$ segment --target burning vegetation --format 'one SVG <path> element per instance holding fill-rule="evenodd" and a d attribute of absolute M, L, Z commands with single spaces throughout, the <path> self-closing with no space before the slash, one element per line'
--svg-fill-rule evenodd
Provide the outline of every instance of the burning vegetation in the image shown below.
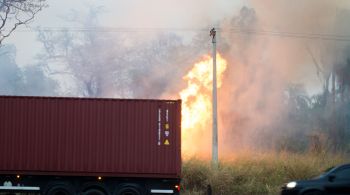
<path fill-rule="evenodd" d="M 183 102 L 182 107 L 182 138 L 183 156 L 197 156 L 208 157 L 208 150 L 211 146 L 211 139 L 212 109 L 212 90 L 213 60 L 210 56 L 205 56 L 202 61 L 195 63 L 193 67 L 183 78 L 187 83 L 187 87 L 179 92 L 180 96 Z M 217 56 L 217 86 L 219 90 L 222 84 L 223 75 L 227 67 L 227 62 L 219 53 Z"/>

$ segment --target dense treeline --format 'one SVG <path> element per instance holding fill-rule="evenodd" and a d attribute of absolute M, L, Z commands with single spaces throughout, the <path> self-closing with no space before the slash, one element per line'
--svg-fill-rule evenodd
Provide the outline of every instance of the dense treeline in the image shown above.
<path fill-rule="evenodd" d="M 344 53 L 345 59 L 338 64 L 333 65 L 331 69 L 327 72 L 322 72 L 323 87 L 321 92 L 313 95 L 311 97 L 307 95 L 302 85 L 290 85 L 286 92 L 287 99 L 286 103 L 288 107 L 287 112 L 283 121 L 284 125 L 294 129 L 291 134 L 281 138 L 281 142 L 278 144 L 279 149 L 285 149 L 294 151 L 309 150 L 319 153 L 320 152 L 335 151 L 350 152 L 350 146 L 349 142 L 350 138 L 350 51 L 348 47 Z"/>

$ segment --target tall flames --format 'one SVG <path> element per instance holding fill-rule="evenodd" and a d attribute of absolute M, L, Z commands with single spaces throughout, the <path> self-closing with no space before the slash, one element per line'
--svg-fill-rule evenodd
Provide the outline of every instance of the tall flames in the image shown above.
<path fill-rule="evenodd" d="M 182 144 L 183 156 L 186 157 L 193 156 L 206 157 L 210 155 L 208 151 L 211 151 L 211 139 L 212 131 L 211 133 L 212 115 L 212 105 L 211 101 L 212 97 L 212 77 L 213 73 L 212 58 L 209 56 L 205 56 L 202 61 L 195 63 L 192 69 L 183 78 L 187 83 L 187 87 L 180 92 L 180 96 L 182 100 Z M 218 53 L 217 58 L 217 87 L 220 88 L 222 84 L 223 73 L 224 73 L 227 67 L 227 62 Z"/>

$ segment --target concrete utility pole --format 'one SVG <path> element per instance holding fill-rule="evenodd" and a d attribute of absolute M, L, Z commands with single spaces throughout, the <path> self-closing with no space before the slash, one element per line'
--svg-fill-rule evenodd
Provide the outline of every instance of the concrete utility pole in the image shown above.
<path fill-rule="evenodd" d="M 217 114 L 217 87 L 216 68 L 216 31 L 214 27 L 210 32 L 210 36 L 212 36 L 213 50 L 213 88 L 212 93 L 213 91 L 212 98 L 212 108 L 213 116 L 212 121 L 213 119 L 212 126 L 213 126 L 212 133 L 212 162 L 214 166 L 217 166 L 218 164 L 218 133 Z"/>

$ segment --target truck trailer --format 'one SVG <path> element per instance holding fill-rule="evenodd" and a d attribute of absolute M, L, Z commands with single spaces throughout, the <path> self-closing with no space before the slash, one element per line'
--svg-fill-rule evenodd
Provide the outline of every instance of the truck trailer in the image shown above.
<path fill-rule="evenodd" d="M 37 97 L 19 96 L 0 96 L 0 193 L 39 193 L 45 195 L 136 195 L 159 194 L 179 194 L 180 188 L 181 164 L 181 100 L 114 99 L 104 98 Z"/>

